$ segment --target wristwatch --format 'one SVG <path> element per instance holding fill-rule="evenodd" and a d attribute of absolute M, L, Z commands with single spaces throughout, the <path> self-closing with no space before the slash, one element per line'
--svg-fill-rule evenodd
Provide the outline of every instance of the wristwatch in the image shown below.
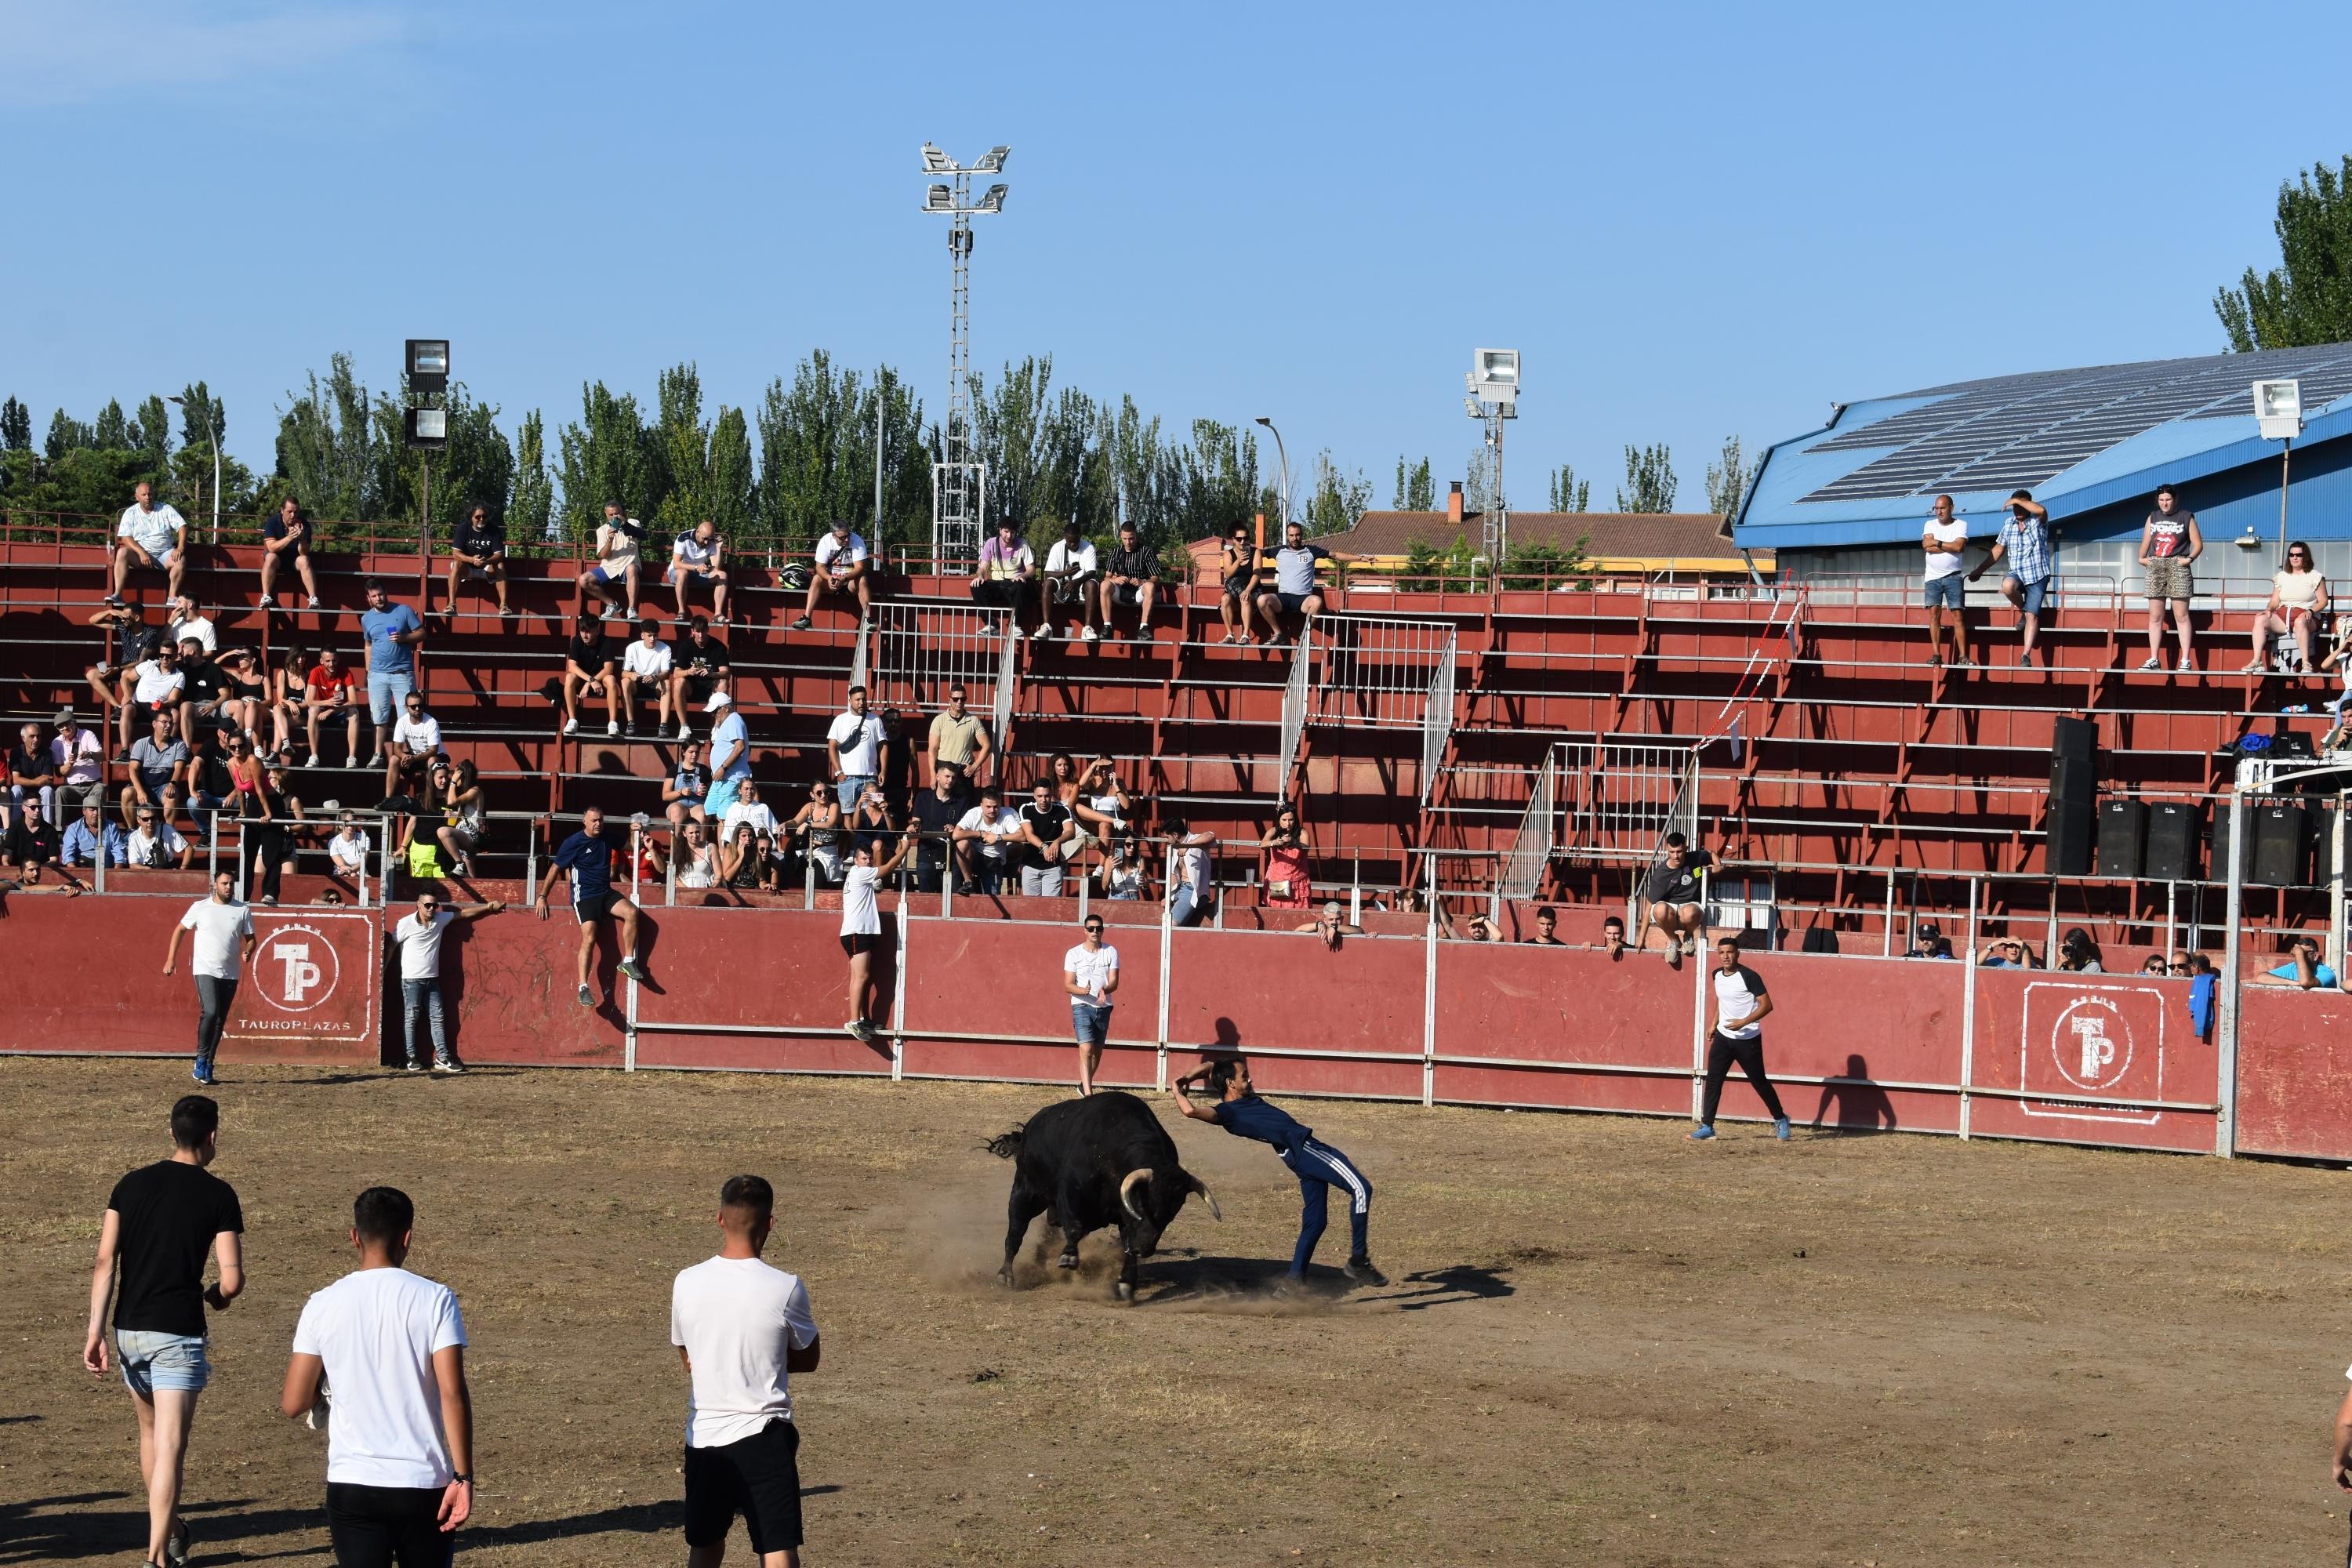
<path fill-rule="evenodd" d="M 471 1486 L 475 1479 L 468 1474 L 457 1473 L 453 1470 L 451 1477 L 451 1484 L 462 1483 Z"/>

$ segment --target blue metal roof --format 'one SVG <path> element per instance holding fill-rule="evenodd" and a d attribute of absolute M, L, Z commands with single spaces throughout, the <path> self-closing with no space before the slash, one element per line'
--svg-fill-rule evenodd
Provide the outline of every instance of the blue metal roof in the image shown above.
<path fill-rule="evenodd" d="M 2278 444 L 2260 437 L 2249 388 L 2255 379 L 2299 378 L 2306 426 L 2299 447 L 2352 433 L 2352 343 L 2036 373 L 1943 385 L 1840 406 L 1827 427 L 1770 447 L 1735 526 L 1736 542 L 1748 549 L 1899 543 L 1914 541 L 1936 494 L 1950 492 L 1961 517 L 1990 521 L 2014 489 L 2028 489 L 2060 519 L 2147 492 L 2166 479 L 2181 482 L 2277 454 Z"/>

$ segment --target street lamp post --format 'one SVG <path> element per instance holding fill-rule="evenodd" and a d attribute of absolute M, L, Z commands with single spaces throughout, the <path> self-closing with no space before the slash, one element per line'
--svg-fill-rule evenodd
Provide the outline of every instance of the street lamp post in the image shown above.
<path fill-rule="evenodd" d="M 208 395 L 204 400 L 203 410 L 209 445 L 212 450 L 214 468 L 213 515 L 211 542 L 215 545 L 219 543 L 221 518 L 222 457 L 212 416 L 211 402 Z M 186 401 L 184 395 L 169 395 L 166 400 L 185 409 Z"/>
<path fill-rule="evenodd" d="M 1288 510 L 1290 481 L 1286 448 L 1279 432 L 1268 416 L 1260 416 L 1255 418 L 1255 423 L 1267 428 L 1276 441 L 1278 458 L 1278 498 L 1280 504 L 1280 517 L 1286 538 L 1289 517 Z"/>

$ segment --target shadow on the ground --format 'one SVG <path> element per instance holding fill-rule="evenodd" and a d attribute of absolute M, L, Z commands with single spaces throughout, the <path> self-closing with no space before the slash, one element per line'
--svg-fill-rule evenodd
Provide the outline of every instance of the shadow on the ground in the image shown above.
<path fill-rule="evenodd" d="M 1249 1297 L 1277 1302 L 1275 1288 L 1285 1280 L 1287 1264 L 1280 1259 L 1213 1256 L 1183 1249 L 1168 1249 L 1143 1263 L 1139 1271 L 1139 1304 L 1175 1304 Z M 1357 1286 L 1335 1268 L 1310 1267 L 1305 1284 L 1286 1300 L 1293 1301 L 1390 1306 L 1399 1310 L 1418 1310 L 1465 1301 L 1507 1297 L 1515 1293 L 1503 1268 L 1465 1265 L 1412 1274 L 1384 1287 Z"/>

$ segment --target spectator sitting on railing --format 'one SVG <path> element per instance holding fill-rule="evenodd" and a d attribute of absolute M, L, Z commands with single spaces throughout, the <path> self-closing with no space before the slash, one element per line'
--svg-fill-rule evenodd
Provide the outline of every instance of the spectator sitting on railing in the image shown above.
<path fill-rule="evenodd" d="M 1307 909 L 1313 906 L 1308 863 L 1314 848 L 1297 809 L 1286 803 L 1278 807 L 1273 823 L 1257 845 L 1263 855 L 1263 906 L 1278 909 Z"/>
<path fill-rule="evenodd" d="M 1109 901 L 1139 901 L 1150 896 L 1150 876 L 1132 834 L 1123 829 L 1113 833 L 1105 845 L 1103 860 L 1094 870 L 1097 895 Z"/>
<path fill-rule="evenodd" d="M 118 608 L 123 605 L 122 591 L 129 572 L 136 565 L 165 572 L 169 595 L 179 595 L 185 562 L 185 521 L 172 505 L 154 503 L 151 485 L 143 480 L 135 486 L 133 504 L 122 512 L 117 530 L 118 545 L 112 565 L 111 588 L 104 602 Z"/>
<path fill-rule="evenodd" d="M 674 831 L 681 829 L 710 791 L 710 774 L 704 763 L 702 744 L 688 740 L 681 744 L 677 763 L 661 791 L 666 817 Z"/>
<path fill-rule="evenodd" d="M 1021 892 L 1024 897 L 1060 897 L 1067 860 L 1076 850 L 1076 826 L 1068 809 L 1056 798 L 1052 784 L 1041 778 L 1033 786 L 1031 803 L 1020 808 L 1022 853 Z"/>
<path fill-rule="evenodd" d="M 795 631 L 810 629 L 820 601 L 829 595 L 856 599 L 861 624 L 871 606 L 871 564 L 865 542 L 845 519 L 833 521 L 827 533 L 817 540 L 813 554 L 814 565 L 803 612 L 787 628 Z"/>
<path fill-rule="evenodd" d="M 2306 934 L 2292 938 L 2288 961 L 2257 977 L 2255 983 L 2265 985 L 2288 987 L 2306 991 L 2321 988 L 2336 989 L 2340 984 L 2336 972 L 2321 959 L 2317 942 Z"/>
<path fill-rule="evenodd" d="M 1288 614 L 1301 616 L 1301 636 L 1326 605 L 1317 580 L 1317 563 L 1333 558 L 1329 550 L 1307 542 L 1302 524 L 1295 521 L 1286 524 L 1283 545 L 1273 552 L 1274 586 L 1258 591 L 1257 612 L 1268 628 L 1267 645 L 1280 647 L 1287 643 L 1281 617 Z"/>
<path fill-rule="evenodd" d="M 659 626 L 650 618 L 637 623 L 635 637 L 624 652 L 618 686 L 625 733 L 633 738 L 638 734 L 636 713 L 640 705 L 656 708 L 655 739 L 663 736 L 671 718 L 674 685 L 671 679 L 673 649 L 658 641 Z"/>
<path fill-rule="evenodd" d="M 2038 967 L 2031 948 L 2023 941 L 2014 938 L 2001 937 L 1989 940 L 1971 955 L 1971 962 L 1986 968 L 2001 969 L 2005 968 L 2024 969 Z"/>
<path fill-rule="evenodd" d="M 343 667 L 339 651 L 331 647 L 321 650 L 319 664 L 309 671 L 304 687 L 303 705 L 309 750 L 307 767 L 317 768 L 321 765 L 320 727 L 322 717 L 331 722 L 339 712 L 342 717 L 345 733 L 346 768 L 356 769 L 360 767 L 359 730 L 362 705 L 361 682 L 358 671 Z"/>
<path fill-rule="evenodd" d="M 180 647 L 167 641 L 158 647 L 153 657 L 136 665 L 122 681 L 118 717 L 120 742 L 116 761 L 127 761 L 135 736 L 147 733 L 155 716 L 163 716 L 184 739 L 191 739 L 180 720 L 179 709 L 184 699 L 186 678 L 180 666 Z"/>
<path fill-rule="evenodd" d="M 109 867 L 121 867 L 125 861 L 125 837 L 121 827 L 104 821 L 103 807 L 96 804 L 84 805 L 79 819 L 68 826 L 64 835 L 59 860 L 63 866 L 94 865 L 102 852 Z"/>
<path fill-rule="evenodd" d="M 561 684 L 561 701 L 566 716 L 561 733 L 567 736 L 577 733 L 583 697 L 590 691 L 601 696 L 607 717 L 606 736 L 619 736 L 619 680 L 615 671 L 615 661 L 606 641 L 601 620 L 585 616 L 579 621 L 574 634 L 565 644 L 565 667 Z"/>
<path fill-rule="evenodd" d="M 1296 927 L 1295 931 L 1301 933 L 1314 932 L 1329 951 L 1338 951 L 1344 936 L 1365 934 L 1362 927 L 1344 920 L 1340 903 L 1336 899 L 1326 901 L 1318 918 Z M 1498 940 L 1483 915 L 1472 916 L 1471 923 L 1474 928 L 1484 926 L 1487 934 L 1472 936 L 1471 940 L 1481 941 Z"/>
<path fill-rule="evenodd" d="M 680 615 L 689 610 L 688 587 L 698 579 L 709 587 L 713 601 L 713 614 L 722 626 L 726 624 L 730 578 L 724 565 L 726 545 L 713 521 L 706 519 L 675 538 L 671 558 L 665 572 L 665 581 L 672 588 Z"/>
<path fill-rule="evenodd" d="M 259 569 L 259 606 L 266 611 L 276 607 L 275 581 L 281 567 L 289 562 L 303 587 L 309 609 L 317 610 L 321 605 L 309 550 L 313 531 L 311 522 L 296 500 L 289 496 L 282 500 L 277 511 L 262 521 L 262 552 Z"/>
<path fill-rule="evenodd" d="M 1566 946 L 1557 935 L 1557 915 L 1555 910 L 1547 905 L 1536 910 L 1534 918 L 1537 929 L 1535 936 L 1524 939 L 1525 944 L 1535 945 Z M 1620 929 L 1622 941 L 1622 925 Z"/>
<path fill-rule="evenodd" d="M 399 794 L 423 781 L 437 759 L 444 761 L 442 731 L 438 721 L 427 713 L 422 692 L 411 691 L 404 697 L 402 712 L 394 726 L 386 756 L 383 786 L 386 796 Z"/>
<path fill-rule="evenodd" d="M 215 623 L 205 615 L 193 598 L 166 599 L 163 608 L 166 620 L 166 640 L 179 647 L 193 639 L 198 643 L 204 657 L 210 658 L 218 651 L 218 639 Z M 184 661 L 190 657 L 182 646 Z"/>
<path fill-rule="evenodd" d="M 1074 520 L 1064 522 L 1061 538 L 1050 547 L 1045 565 L 1042 616 L 1033 639 L 1051 640 L 1063 608 L 1073 605 L 1078 608 L 1083 641 L 1098 641 L 1094 619 L 1098 606 L 1095 588 L 1099 578 L 1096 547 L 1082 537 L 1079 524 Z"/>
<path fill-rule="evenodd" d="M 1100 594 L 1100 626 L 1116 637 L 1115 610 L 1122 605 L 1138 608 L 1137 628 L 1130 636 L 1131 640 L 1150 640 L 1150 619 L 1160 568 L 1158 552 L 1142 543 L 1135 523 L 1122 521 L 1118 531 L 1118 548 L 1112 551 L 1106 564 Z"/>
<path fill-rule="evenodd" d="M 503 520 L 494 520 L 488 506 L 478 503 L 470 506 L 452 533 L 449 542 L 451 558 L 446 573 L 445 618 L 456 610 L 461 579 L 488 584 L 494 594 L 501 618 L 511 618 L 515 613 L 509 606 L 506 534 Z"/>
<path fill-rule="evenodd" d="M 2291 668 L 2300 672 L 2312 665 L 2318 616 L 2326 614 L 2329 603 L 2326 574 L 2317 570 L 2311 548 L 2301 541 L 2287 545 L 2284 568 L 2273 575 L 2273 587 L 2263 609 L 2255 616 L 2252 628 L 2252 658 L 2241 673 L 2262 673 L 2267 663 L 2267 645 L 2273 633 L 2292 634 L 2296 650 Z"/>
<path fill-rule="evenodd" d="M 966 708 L 967 689 L 960 681 L 949 688 L 947 707 L 933 718 L 929 730 L 928 764 L 934 777 L 943 768 L 953 768 L 961 781 L 981 779 L 994 751 L 986 721 Z"/>
<path fill-rule="evenodd" d="M 844 816 L 838 801 L 825 784 L 817 781 L 809 786 L 807 801 L 784 826 L 798 861 L 814 867 L 818 879 L 827 886 L 838 885 L 844 877 L 845 864 L 838 846 Z"/>
<path fill-rule="evenodd" d="M 7 754 L 8 826 L 13 826 L 17 817 L 29 813 L 47 821 L 54 816 L 55 787 L 62 781 L 62 771 L 54 763 L 49 748 L 42 742 L 40 725 L 28 721 L 20 725 L 19 744 Z"/>
<path fill-rule="evenodd" d="M 1006 611 L 1011 637 L 1024 637 L 1023 614 L 1037 573 L 1034 553 L 1010 521 L 1000 521 L 994 535 L 982 546 L 970 595 L 975 604 Z M 983 630 L 984 636 L 994 637 L 998 628 L 992 616 Z"/>
<path fill-rule="evenodd" d="M 2086 931 L 2080 927 L 2068 929 L 2062 940 L 2054 968 L 2058 971 L 2075 973 L 2104 973 L 2104 966 L 2099 951 Z"/>
<path fill-rule="evenodd" d="M 1906 956 L 1916 959 L 1948 960 L 1953 956 L 1938 925 L 1928 921 L 1920 921 L 1914 928 L 1912 946 Z"/>
<path fill-rule="evenodd" d="M 1715 858 L 1707 851 L 1691 849 L 1685 835 L 1677 831 L 1665 836 L 1664 858 L 1647 874 L 1642 892 L 1650 908 L 1642 946 L 1645 950 L 1650 930 L 1660 931 L 1667 940 L 1665 957 L 1670 966 L 1679 970 L 1685 952 L 1695 953 L 1707 935 L 1700 897 L 1699 871 L 1714 864 Z"/>
<path fill-rule="evenodd" d="M 1251 627 L 1257 594 L 1259 553 L 1253 542 L 1249 523 L 1236 522 L 1220 546 L 1222 566 L 1220 612 L 1225 629 L 1223 644 L 1255 644 L 1257 639 Z"/>
<path fill-rule="evenodd" d="M 2009 568 L 2000 584 L 2000 591 L 2021 613 L 2022 634 L 2021 666 L 2032 665 L 2042 611 L 2054 570 L 2047 509 L 2033 500 L 2029 490 L 2014 491 L 2008 505 L 2011 514 L 1991 547 L 1988 558 L 1969 573 L 1969 581 L 1976 581 L 1995 563 L 2006 559 Z"/>
<path fill-rule="evenodd" d="M 940 891 L 954 831 L 971 807 L 960 770 L 951 764 L 934 764 L 930 788 L 917 794 L 910 804 L 910 822 L 919 834 L 914 865 L 915 884 L 921 892 Z M 969 881 L 969 872 L 961 872 L 958 881 Z"/>
<path fill-rule="evenodd" d="M 1626 941 L 1624 922 L 1619 916 L 1612 915 L 1605 918 L 1602 924 L 1602 940 L 1597 948 L 1608 955 L 1612 962 L 1620 962 L 1630 950 Z"/>
<path fill-rule="evenodd" d="M 1023 839 L 1020 814 L 1003 807 L 1001 791 L 992 784 L 981 789 L 978 804 L 957 821 L 952 837 L 959 879 L 956 891 L 963 895 L 981 891 L 993 896 L 1002 889 L 1008 869 L 1018 865 L 1018 847 Z"/>
<path fill-rule="evenodd" d="M 601 601 L 605 617 L 620 612 L 625 605 L 626 619 L 639 619 L 638 601 L 641 549 L 646 531 L 642 521 L 626 516 L 619 502 L 607 501 L 604 508 L 604 518 L 595 530 L 594 563 L 577 579 L 576 611 L 585 618 L 591 597 Z"/>
<path fill-rule="evenodd" d="M 331 873 L 360 880 L 368 874 L 373 846 L 371 837 L 350 811 L 339 813 L 337 830 L 327 845 Z"/>
<path fill-rule="evenodd" d="M 58 811 L 73 811 L 93 797 L 103 806 L 105 792 L 105 756 L 101 738 L 80 726 L 74 711 L 69 708 L 59 710 L 56 720 L 57 733 L 49 747 L 50 760 L 59 780 L 55 786 L 55 798 Z"/>
<path fill-rule="evenodd" d="M 680 624 L 680 631 L 673 646 L 672 687 L 673 710 L 677 719 L 677 738 L 684 742 L 689 735 L 687 715 L 692 707 L 705 704 L 730 675 L 728 651 L 722 641 L 709 633 L 707 618 L 698 615 Z"/>
<path fill-rule="evenodd" d="M 158 809 L 169 816 L 184 801 L 186 776 L 193 752 L 173 732 L 170 714 L 158 711 L 151 720 L 151 731 L 131 747 L 128 781 L 118 796 L 119 809 L 126 826 L 132 820 L 134 810 Z"/>
<path fill-rule="evenodd" d="M 1215 834 L 1205 831 L 1188 832 L 1183 816 L 1163 811 L 1159 821 L 1175 849 L 1174 880 L 1169 894 L 1171 923 L 1181 928 L 1192 928 L 1208 915 L 1213 898 L 1213 854 L 1220 841 Z"/>
<path fill-rule="evenodd" d="M 132 828 L 124 842 L 124 864 L 134 868 L 189 870 L 192 863 L 193 847 L 156 808 L 142 805 L 135 815 Z"/>

